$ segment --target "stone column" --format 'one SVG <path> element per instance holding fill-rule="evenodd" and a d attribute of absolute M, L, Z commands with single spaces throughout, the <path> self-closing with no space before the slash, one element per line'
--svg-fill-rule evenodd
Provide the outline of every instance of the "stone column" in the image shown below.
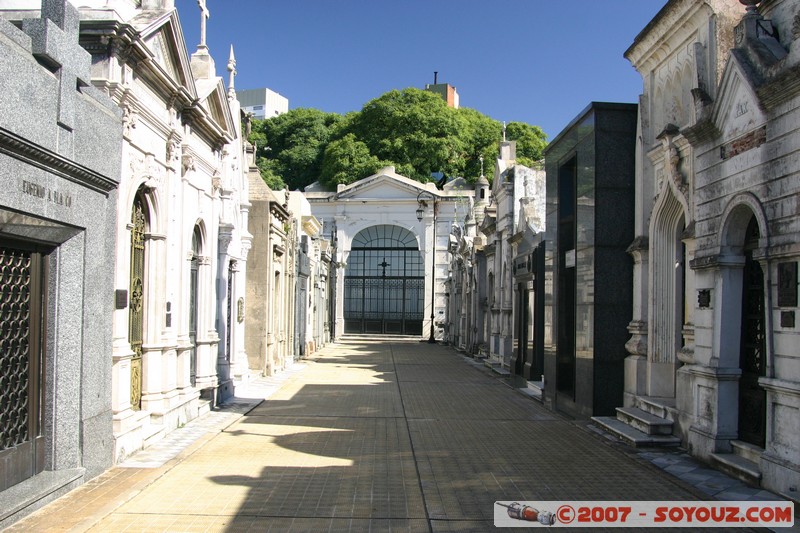
<path fill-rule="evenodd" d="M 634 260 L 633 273 L 633 313 L 632 320 L 627 329 L 632 336 L 625 346 L 629 354 L 624 363 L 625 374 L 624 383 L 623 402 L 625 406 L 634 406 L 636 397 L 646 395 L 647 391 L 647 318 L 649 255 L 649 240 L 645 235 L 636 238 L 627 250 Z"/>
<path fill-rule="evenodd" d="M 163 234 L 150 233 L 145 236 L 147 242 L 146 249 L 145 310 L 144 321 L 145 325 L 142 362 L 142 410 L 153 412 L 163 412 L 162 376 L 163 377 L 162 343 L 165 321 L 166 297 L 166 276 L 167 236 Z M 155 225 L 155 221 L 151 219 L 151 225 Z"/>

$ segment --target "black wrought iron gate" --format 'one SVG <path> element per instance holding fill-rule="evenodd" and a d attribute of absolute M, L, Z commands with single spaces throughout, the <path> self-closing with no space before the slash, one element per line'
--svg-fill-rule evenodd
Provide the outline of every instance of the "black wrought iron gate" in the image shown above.
<path fill-rule="evenodd" d="M 344 303 L 345 333 L 421 335 L 422 329 L 425 282 L 423 261 L 414 235 L 399 226 L 380 225 L 365 229 L 354 237 L 345 275 Z"/>

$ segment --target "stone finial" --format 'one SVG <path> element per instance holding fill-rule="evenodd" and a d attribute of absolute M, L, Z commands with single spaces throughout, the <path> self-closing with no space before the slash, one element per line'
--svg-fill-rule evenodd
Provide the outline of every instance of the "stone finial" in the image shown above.
<path fill-rule="evenodd" d="M 503 138 L 503 142 L 506 142 L 506 121 L 503 121 L 502 132 Z"/>
<path fill-rule="evenodd" d="M 746 6 L 746 14 L 750 15 L 753 14 L 758 15 L 759 13 L 757 5 L 762 1 L 760 0 L 739 0 L 742 5 Z"/>
<path fill-rule="evenodd" d="M 233 45 L 231 43 L 229 57 L 227 65 L 227 69 L 229 73 L 229 80 L 228 95 L 229 99 L 235 99 L 235 93 L 234 78 L 237 73 L 236 68 L 236 61 L 234 53 Z"/>

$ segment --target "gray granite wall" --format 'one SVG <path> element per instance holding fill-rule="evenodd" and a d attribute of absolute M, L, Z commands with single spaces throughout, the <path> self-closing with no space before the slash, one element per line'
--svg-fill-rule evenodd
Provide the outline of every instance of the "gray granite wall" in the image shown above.
<path fill-rule="evenodd" d="M 4 186 L 0 202 L 0 238 L 37 243 L 48 250 L 49 277 L 47 291 L 43 410 L 44 416 L 42 431 L 45 439 L 45 472 L 0 493 L 0 527 L 10 524 L 75 484 L 76 479 L 85 481 L 111 467 L 113 455 L 111 396 L 111 328 L 117 191 L 121 168 L 122 126 L 120 113 L 107 98 L 89 85 L 90 56 L 78 44 L 78 13 L 68 2 L 43 0 L 46 19 L 30 19 L 18 23 L 21 29 L 0 16 L 0 77 L 4 85 L 0 97 L 0 182 Z"/>

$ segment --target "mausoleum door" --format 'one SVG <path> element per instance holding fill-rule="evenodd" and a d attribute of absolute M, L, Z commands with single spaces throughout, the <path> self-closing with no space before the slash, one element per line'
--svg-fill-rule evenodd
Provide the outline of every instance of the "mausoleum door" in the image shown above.
<path fill-rule="evenodd" d="M 759 386 L 758 379 L 766 375 L 766 353 L 764 307 L 764 275 L 760 264 L 752 258 L 752 251 L 757 245 L 759 234 L 755 217 L 753 217 L 747 229 L 747 241 L 745 245 L 745 263 L 743 276 L 741 342 L 740 346 L 740 365 L 742 372 L 739 384 L 739 417 L 738 421 L 739 439 L 763 448 L 765 444 L 766 424 L 766 394 L 764 389 Z"/>
<path fill-rule="evenodd" d="M 425 278 L 423 261 L 414 234 L 400 227 L 388 225 L 378 225 L 364 229 L 354 237 L 345 273 L 344 302 L 345 333 L 368 334 L 389 334 L 422 335 Z"/>
<path fill-rule="evenodd" d="M 226 324 L 225 353 L 225 362 L 230 364 L 233 359 L 232 355 L 233 347 L 233 337 L 232 330 L 234 322 L 234 278 L 236 273 L 234 261 L 230 261 L 228 265 L 228 274 L 226 290 L 227 290 L 226 297 L 227 302 L 226 311 Z"/>
<path fill-rule="evenodd" d="M 198 302 L 199 268 L 200 241 L 199 228 L 195 228 L 192 241 L 192 258 L 190 262 L 189 297 L 189 341 L 192 346 L 189 359 L 190 369 L 190 383 L 193 388 L 196 384 L 197 368 L 197 344 Z"/>
<path fill-rule="evenodd" d="M 44 353 L 47 265 L 46 255 L 40 250 L 12 241 L 0 239 L 0 466 L 0 492 L 41 472 L 44 466 L 44 439 L 41 432 L 41 403 L 44 386 Z"/>
<path fill-rule="evenodd" d="M 515 327 L 514 338 L 516 342 L 513 373 L 518 376 L 522 376 L 524 372 L 524 365 L 526 354 L 528 323 L 529 318 L 527 305 L 528 297 L 527 283 L 522 282 L 517 284 L 517 299 L 515 313 Z"/>
<path fill-rule="evenodd" d="M 129 333 L 128 339 L 133 352 L 130 368 L 130 401 L 132 410 L 139 410 L 141 406 L 143 375 L 143 364 L 142 351 L 144 335 L 144 315 L 145 303 L 144 299 L 145 291 L 144 285 L 145 277 L 145 235 L 147 227 L 147 208 L 145 199 L 142 194 L 137 194 L 133 203 L 131 221 L 132 225 L 131 234 L 130 272 Z"/>

